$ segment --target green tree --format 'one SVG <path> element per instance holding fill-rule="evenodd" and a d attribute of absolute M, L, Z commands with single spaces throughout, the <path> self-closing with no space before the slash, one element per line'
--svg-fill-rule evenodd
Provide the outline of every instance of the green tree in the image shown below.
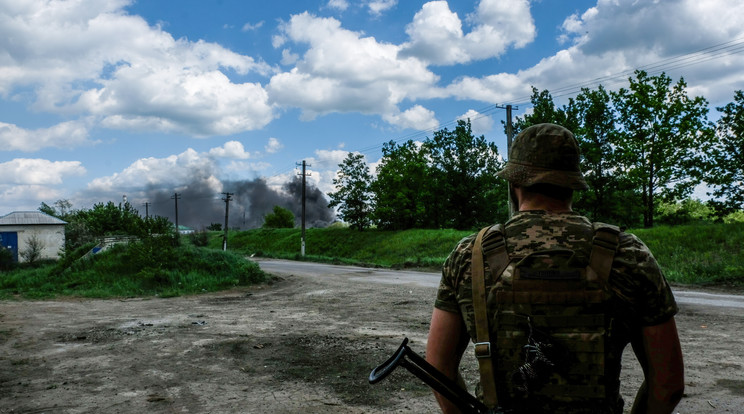
<path fill-rule="evenodd" d="M 377 179 L 371 184 L 370 189 L 373 193 L 374 213 L 373 218 L 379 227 L 386 229 L 407 229 L 421 226 L 421 220 L 425 211 L 425 199 L 422 195 L 422 187 L 427 183 L 429 168 L 426 157 L 415 142 L 410 140 L 398 146 L 393 140 L 384 144 L 382 150 L 383 156 L 377 168 Z"/>
<path fill-rule="evenodd" d="M 355 154 L 350 152 L 339 166 L 336 177 L 333 181 L 336 191 L 328 194 L 330 200 L 329 207 L 338 206 L 340 217 L 354 228 L 361 231 L 370 226 L 372 213 L 370 188 L 372 177 L 363 154 Z"/>
<path fill-rule="evenodd" d="M 726 213 L 744 209 L 744 92 L 740 90 L 735 92 L 734 101 L 722 107 L 715 108 L 723 114 L 716 124 L 716 139 L 712 145 L 710 157 L 712 163 L 706 181 L 716 187 L 711 195 L 726 200 L 721 203 Z"/>
<path fill-rule="evenodd" d="M 210 223 L 210 225 L 206 227 L 206 230 L 211 231 L 221 231 L 222 229 L 222 224 L 220 223 Z"/>
<path fill-rule="evenodd" d="M 637 224 L 636 219 L 641 213 L 640 208 L 633 208 L 640 205 L 639 194 L 635 192 L 632 185 L 621 170 L 617 168 L 618 156 L 614 144 L 617 140 L 616 117 L 610 94 L 601 85 L 595 90 L 584 88 L 576 98 L 570 100 L 569 106 L 564 108 L 568 119 L 573 119 L 576 126 L 572 130 L 579 143 L 582 156 L 581 169 L 589 187 L 588 190 L 577 193 L 574 205 L 576 209 L 596 221 L 605 221 L 623 224 L 627 226 Z"/>
<path fill-rule="evenodd" d="M 289 210 L 285 208 L 275 205 L 272 212 L 266 215 L 265 214 L 263 228 L 294 228 L 294 214 Z"/>
<path fill-rule="evenodd" d="M 532 90 L 531 102 L 533 110 L 531 114 L 526 114 L 523 118 L 517 117 L 513 124 L 513 131 L 515 135 L 530 126 L 542 123 L 551 123 L 561 125 L 572 131 L 576 128 L 576 119 L 571 117 L 565 108 L 561 109 L 557 108 L 551 95 L 548 90 L 539 91 L 533 85 Z"/>
<path fill-rule="evenodd" d="M 630 86 L 612 94 L 614 105 L 617 111 L 619 127 L 617 145 L 620 156 L 618 165 L 640 192 L 645 227 L 652 227 L 657 195 L 665 202 L 685 198 L 700 181 L 702 174 L 702 154 L 699 148 L 705 148 L 712 134 L 707 119 L 707 101 L 701 97 L 689 98 L 686 89 L 686 84 L 682 78 L 675 84 L 663 73 L 657 76 L 649 76 L 645 71 L 635 71 L 635 78 L 629 78 Z"/>
<path fill-rule="evenodd" d="M 441 195 L 444 203 L 439 203 L 435 200 L 434 205 L 440 204 L 443 212 L 436 221 L 435 225 L 459 229 L 469 229 L 506 218 L 507 198 L 506 185 L 494 175 L 502 166 L 498 156 L 498 150 L 495 144 L 487 142 L 484 136 L 474 137 L 470 121 L 459 120 L 454 130 L 450 131 L 446 128 L 436 132 L 433 137 L 425 142 L 424 146 L 431 161 L 432 167 L 429 176 L 434 178 L 433 193 Z M 499 218 L 499 211 L 503 214 Z"/>

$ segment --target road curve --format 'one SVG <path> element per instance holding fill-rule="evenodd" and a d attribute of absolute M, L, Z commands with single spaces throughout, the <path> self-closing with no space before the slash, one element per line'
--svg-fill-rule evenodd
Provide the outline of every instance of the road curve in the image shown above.
<path fill-rule="evenodd" d="M 323 276 L 346 277 L 352 280 L 367 283 L 374 283 L 410 285 L 435 288 L 439 285 L 440 273 L 371 268 L 343 265 L 334 265 L 319 263 L 258 258 L 254 258 L 263 270 L 271 274 L 282 275 L 296 274 L 310 276 Z M 706 293 L 682 288 L 674 288 L 674 294 L 678 304 L 683 305 L 695 305 L 712 307 L 733 308 L 744 309 L 744 295 Z"/>

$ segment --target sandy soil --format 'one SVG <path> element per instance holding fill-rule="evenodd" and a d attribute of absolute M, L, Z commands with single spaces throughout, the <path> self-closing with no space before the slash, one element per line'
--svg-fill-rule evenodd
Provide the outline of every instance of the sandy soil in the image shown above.
<path fill-rule="evenodd" d="M 321 275 L 292 272 L 281 273 L 271 285 L 196 296 L 165 299 L 14 301 L 0 301 L 0 413 L 415 413 L 436 412 L 433 398 L 426 386 L 402 369 L 374 387 L 366 381 L 371 369 L 391 355 L 405 335 L 411 339 L 410 347 L 423 355 L 435 288 L 425 285 L 379 283 L 372 270 L 360 270 L 352 275 L 341 273 Z M 684 306 L 677 318 L 686 362 L 686 394 L 677 411 L 681 413 L 744 413 L 744 316 L 740 310 Z M 627 351 L 623 375 L 625 400 L 632 398 L 642 373 Z M 472 383 L 478 375 L 472 358 L 467 357 L 463 375 Z"/>

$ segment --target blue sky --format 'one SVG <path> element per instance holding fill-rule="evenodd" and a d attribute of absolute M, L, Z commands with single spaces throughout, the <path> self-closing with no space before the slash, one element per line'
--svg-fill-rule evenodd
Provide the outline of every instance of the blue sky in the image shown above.
<path fill-rule="evenodd" d="M 296 163 L 306 160 L 310 166 L 309 182 L 324 192 L 331 191 L 336 168 L 349 151 L 361 151 L 374 170 L 383 141 L 407 139 L 423 140 L 438 128 L 452 127 L 457 118 L 470 117 L 475 131 L 505 149 L 502 104 L 518 105 L 517 116 L 528 112 L 531 86 L 551 91 L 560 105 L 582 86 L 596 87 L 598 78 L 609 90 L 625 86 L 632 69 L 647 68 L 653 75 L 663 70 L 675 80 L 685 77 L 691 95 L 703 95 L 711 103 L 711 119 L 717 118 L 714 108 L 731 101 L 735 90 L 744 88 L 744 0 L 592 1 L 537 0 L 425 1 L 371 0 L 264 1 L 142 0 L 0 0 L 0 215 L 17 210 L 34 210 L 41 204 L 67 198 L 75 208 L 90 208 L 94 202 L 127 199 L 141 211 L 145 202 L 153 203 L 154 214 L 168 215 L 172 206 L 160 200 L 164 194 L 183 193 L 197 185 L 217 210 L 225 208 L 219 193 L 235 190 L 235 183 L 262 177 L 277 194 L 297 174 Z M 245 198 L 235 211 L 251 211 Z"/>

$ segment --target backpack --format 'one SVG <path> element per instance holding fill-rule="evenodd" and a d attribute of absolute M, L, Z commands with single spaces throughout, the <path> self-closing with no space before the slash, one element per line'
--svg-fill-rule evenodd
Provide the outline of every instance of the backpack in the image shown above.
<path fill-rule="evenodd" d="M 605 386 L 609 382 L 605 375 L 605 346 L 612 322 L 607 313 L 609 295 L 607 285 L 614 256 L 619 243 L 619 227 L 595 222 L 592 227 L 593 235 L 588 265 L 577 265 L 574 260 L 574 251 L 566 249 L 539 250 L 524 257 L 510 257 L 507 252 L 503 226 L 498 224 L 479 231 L 473 250 L 472 266 L 473 282 L 473 301 L 477 340 L 474 348 L 478 359 L 485 404 L 490 407 L 520 407 L 528 412 L 561 412 L 555 407 L 567 407 L 567 412 L 614 412 L 614 401 Z M 485 292 L 484 257 L 496 282 L 489 292 Z M 488 319 L 487 303 L 497 305 L 492 321 Z M 511 278 L 500 278 L 508 267 L 511 273 Z"/>

